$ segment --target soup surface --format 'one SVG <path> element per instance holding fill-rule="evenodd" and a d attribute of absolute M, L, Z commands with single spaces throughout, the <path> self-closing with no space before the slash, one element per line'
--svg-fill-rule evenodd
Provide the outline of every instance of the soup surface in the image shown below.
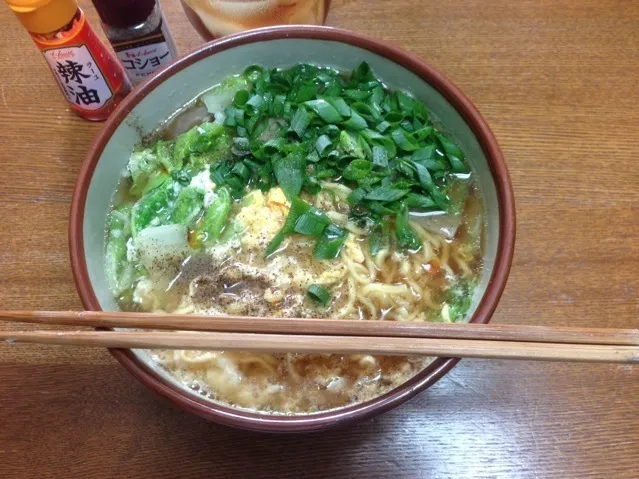
<path fill-rule="evenodd" d="M 303 64 L 284 70 L 269 70 L 254 66 L 205 92 L 161 130 L 162 137 L 139 146 L 132 153 L 109 215 L 104 266 L 111 288 L 123 310 L 182 313 L 398 321 L 465 321 L 481 270 L 484 217 L 481 196 L 461 149 L 441 130 L 422 103 L 406 92 L 389 90 L 364 64 L 349 73 Z M 210 399 L 237 407 L 272 413 L 310 413 L 348 405 L 383 394 L 420 372 L 431 359 L 415 357 L 376 357 L 365 355 L 262 354 L 245 352 L 154 350 L 151 357 L 179 382 Z"/>

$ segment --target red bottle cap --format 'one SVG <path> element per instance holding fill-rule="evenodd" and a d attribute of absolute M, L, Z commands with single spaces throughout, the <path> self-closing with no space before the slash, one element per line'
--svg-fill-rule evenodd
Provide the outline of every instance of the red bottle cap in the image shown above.
<path fill-rule="evenodd" d="M 143 23 L 149 16 L 153 10 L 156 4 L 156 0 L 93 0 L 94 5 L 103 23 L 111 27 L 122 28 L 126 28 Z"/>

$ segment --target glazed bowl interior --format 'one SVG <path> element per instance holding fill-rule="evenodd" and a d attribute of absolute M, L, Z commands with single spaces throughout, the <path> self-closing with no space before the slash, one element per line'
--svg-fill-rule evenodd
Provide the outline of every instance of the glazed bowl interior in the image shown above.
<path fill-rule="evenodd" d="M 515 213 L 504 211 L 504 195 L 511 194 L 504 165 L 496 165 L 486 152 L 486 139 L 478 137 L 464 113 L 450 101 L 450 93 L 434 86 L 388 53 L 395 50 L 375 51 L 366 41 L 348 42 L 350 33 L 335 35 L 335 30 L 322 27 L 291 28 L 281 27 L 254 33 L 241 34 L 206 46 L 173 65 L 136 91 L 108 122 L 86 161 L 76 191 L 71 222 L 71 249 L 74 274 L 86 309 L 117 310 L 117 305 L 108 288 L 104 271 L 105 225 L 112 198 L 134 146 L 183 106 L 228 75 L 240 73 L 249 65 L 256 64 L 269 68 L 288 67 L 300 62 L 307 62 L 349 71 L 363 61 L 368 62 L 377 76 L 391 88 L 409 91 L 423 102 L 463 149 L 479 182 L 487 215 L 484 249 L 484 264 L 479 286 L 476 290 L 471 311 L 472 320 L 486 322 L 493 311 L 505 282 L 512 252 L 512 238 L 504 238 L 506 224 Z M 179 402 L 181 406 L 218 421 L 250 429 L 275 430 L 269 426 L 269 421 L 276 425 L 286 421 L 295 430 L 305 430 L 322 427 L 359 416 L 363 417 L 398 404 L 427 386 L 453 365 L 452 360 L 439 360 L 431 364 L 430 369 L 385 396 L 365 403 L 314 415 L 280 417 L 240 411 L 213 403 L 183 386 L 155 365 L 144 351 L 128 353 L 128 368 L 155 390 Z M 489 299 L 486 290 L 497 279 L 497 284 Z M 500 277 L 494 278 L 495 263 L 500 263 Z"/>

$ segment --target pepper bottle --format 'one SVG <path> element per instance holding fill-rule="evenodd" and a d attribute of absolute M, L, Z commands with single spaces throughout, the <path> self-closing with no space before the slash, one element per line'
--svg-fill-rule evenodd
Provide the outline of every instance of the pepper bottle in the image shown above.
<path fill-rule="evenodd" d="M 105 120 L 120 102 L 132 89 L 123 69 L 114 56 L 101 41 L 87 21 L 84 13 L 74 0 L 5 0 L 29 33 L 43 55 L 49 66 L 72 110 L 85 119 L 96 121 Z"/>
<path fill-rule="evenodd" d="M 103 29 L 133 85 L 137 85 L 156 71 L 177 58 L 178 54 L 177 50 L 159 3 L 155 0 L 93 0 L 94 5 L 100 17 Z"/>

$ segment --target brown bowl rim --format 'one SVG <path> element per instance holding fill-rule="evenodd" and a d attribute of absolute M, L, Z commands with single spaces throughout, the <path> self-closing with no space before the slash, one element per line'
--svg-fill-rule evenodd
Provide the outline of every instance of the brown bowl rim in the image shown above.
<path fill-rule="evenodd" d="M 457 87 L 440 72 L 416 56 L 388 43 L 348 30 L 322 26 L 277 26 L 244 32 L 207 43 L 181 59 L 173 63 L 137 88 L 116 108 L 93 143 L 82 165 L 73 195 L 69 223 L 69 244 L 71 264 L 75 282 L 83 307 L 87 310 L 101 310 L 88 275 L 83 242 L 83 225 L 86 199 L 93 173 L 104 148 L 115 130 L 137 104 L 167 78 L 205 57 L 245 44 L 287 38 L 310 39 L 347 43 L 370 51 L 402 66 L 416 74 L 439 92 L 458 110 L 477 138 L 487 158 L 496 188 L 498 197 L 500 228 L 496 260 L 488 286 L 470 322 L 487 323 L 494 312 L 506 284 L 513 256 L 515 240 L 515 216 L 514 197 L 506 164 L 495 137 L 476 107 Z M 110 349 L 111 353 L 130 373 L 151 390 L 184 409 L 214 422 L 242 429 L 267 432 L 306 432 L 322 430 L 369 418 L 402 404 L 433 384 L 456 365 L 460 358 L 437 358 L 425 369 L 410 380 L 385 394 L 368 401 L 339 409 L 307 415 L 287 416 L 260 414 L 217 404 L 188 393 L 169 383 L 141 361 L 130 350 Z"/>

